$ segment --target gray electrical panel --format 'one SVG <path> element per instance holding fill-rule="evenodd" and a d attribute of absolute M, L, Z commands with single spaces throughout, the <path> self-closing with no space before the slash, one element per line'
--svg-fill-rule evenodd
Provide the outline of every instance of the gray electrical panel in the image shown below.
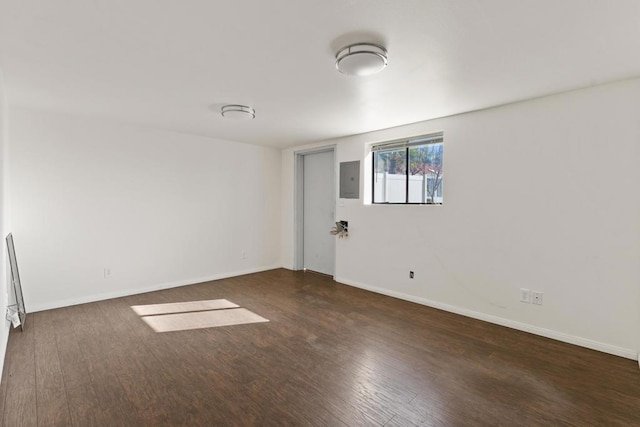
<path fill-rule="evenodd" d="M 339 197 L 347 199 L 359 199 L 359 188 L 360 166 L 360 161 L 351 161 L 349 162 L 340 162 L 340 178 Z"/>

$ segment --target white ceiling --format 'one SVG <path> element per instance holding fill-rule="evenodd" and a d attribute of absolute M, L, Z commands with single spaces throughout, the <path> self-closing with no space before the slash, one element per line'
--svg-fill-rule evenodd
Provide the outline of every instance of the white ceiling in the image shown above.
<path fill-rule="evenodd" d="M 9 103 L 120 121 L 255 144 L 285 147 L 405 124 L 640 75 L 640 0 L 243 0 L 121 0 L 99 1 L 75 0 L 0 0 L 0 62 Z M 364 78 L 348 77 L 335 71 L 334 53 L 346 44 L 364 41 L 381 43 L 389 50 L 389 66 L 380 74 Z M 249 122 L 226 121 L 219 114 L 219 107 L 227 102 L 254 106 L 257 118 Z"/>

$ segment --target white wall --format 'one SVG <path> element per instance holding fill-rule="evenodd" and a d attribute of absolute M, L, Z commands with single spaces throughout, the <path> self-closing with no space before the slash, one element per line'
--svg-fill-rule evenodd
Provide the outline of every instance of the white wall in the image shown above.
<path fill-rule="evenodd" d="M 444 164 L 444 206 L 402 206 L 368 205 L 362 200 L 339 200 L 336 219 L 349 220 L 349 238 L 337 239 L 336 277 L 338 281 L 634 359 L 640 347 L 640 198 L 638 192 L 640 173 L 640 80 L 630 80 L 462 115 L 329 141 L 337 144 L 337 162 L 366 159 L 368 143 L 443 131 L 445 139 Z M 292 266 L 293 149 L 283 151 L 283 266 Z M 543 306 L 518 302 L 520 287 L 544 292 Z M 362 192 L 370 193 L 370 174 L 361 172 Z M 415 279 L 409 280 L 409 270 L 415 271 Z M 490 188 L 491 200 L 484 198 Z"/>
<path fill-rule="evenodd" d="M 1 156 L 0 161 L 0 234 L 2 238 L 2 246 L 0 258 L 0 376 L 1 378 L 9 332 L 9 323 L 5 319 L 5 314 L 8 303 L 8 294 L 10 287 L 10 271 L 8 267 L 8 259 L 5 238 L 9 232 L 8 197 L 8 175 L 9 161 L 8 152 L 9 148 L 8 131 L 8 114 L 6 98 L 4 93 L 3 76 L 0 69 L 0 152 Z"/>
<path fill-rule="evenodd" d="M 14 235 L 27 312 L 273 268 L 281 266 L 280 249 L 280 152 L 273 149 L 194 136 L 21 108 L 11 108 L 11 208 Z M 104 267 L 111 268 L 111 278 L 103 278 Z M 241 251 L 246 251 L 247 259 L 241 259 Z"/>

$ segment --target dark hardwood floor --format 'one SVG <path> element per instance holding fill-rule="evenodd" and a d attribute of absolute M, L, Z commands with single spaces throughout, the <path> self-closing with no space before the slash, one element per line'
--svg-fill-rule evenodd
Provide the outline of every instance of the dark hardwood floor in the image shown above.
<path fill-rule="evenodd" d="M 1 387 L 0 409 L 4 426 L 323 425 L 549 426 L 640 425 L 640 371 L 637 362 L 577 347 L 335 283 L 322 275 L 278 270 L 33 314 L 30 314 L 24 332 L 11 330 Z M 134 305 L 225 298 L 270 320 L 271 322 L 156 334 L 129 307 Z"/>

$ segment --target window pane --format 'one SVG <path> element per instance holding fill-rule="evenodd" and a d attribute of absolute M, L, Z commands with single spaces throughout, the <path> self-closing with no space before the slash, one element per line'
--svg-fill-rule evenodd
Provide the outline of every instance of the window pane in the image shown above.
<path fill-rule="evenodd" d="M 409 203 L 443 203 L 442 192 L 443 168 L 442 157 L 443 159 L 443 143 L 436 143 L 426 145 L 409 147 Z"/>
<path fill-rule="evenodd" d="M 374 152 L 374 192 L 373 203 L 406 203 L 406 149 L 402 149 L 388 150 Z"/>

